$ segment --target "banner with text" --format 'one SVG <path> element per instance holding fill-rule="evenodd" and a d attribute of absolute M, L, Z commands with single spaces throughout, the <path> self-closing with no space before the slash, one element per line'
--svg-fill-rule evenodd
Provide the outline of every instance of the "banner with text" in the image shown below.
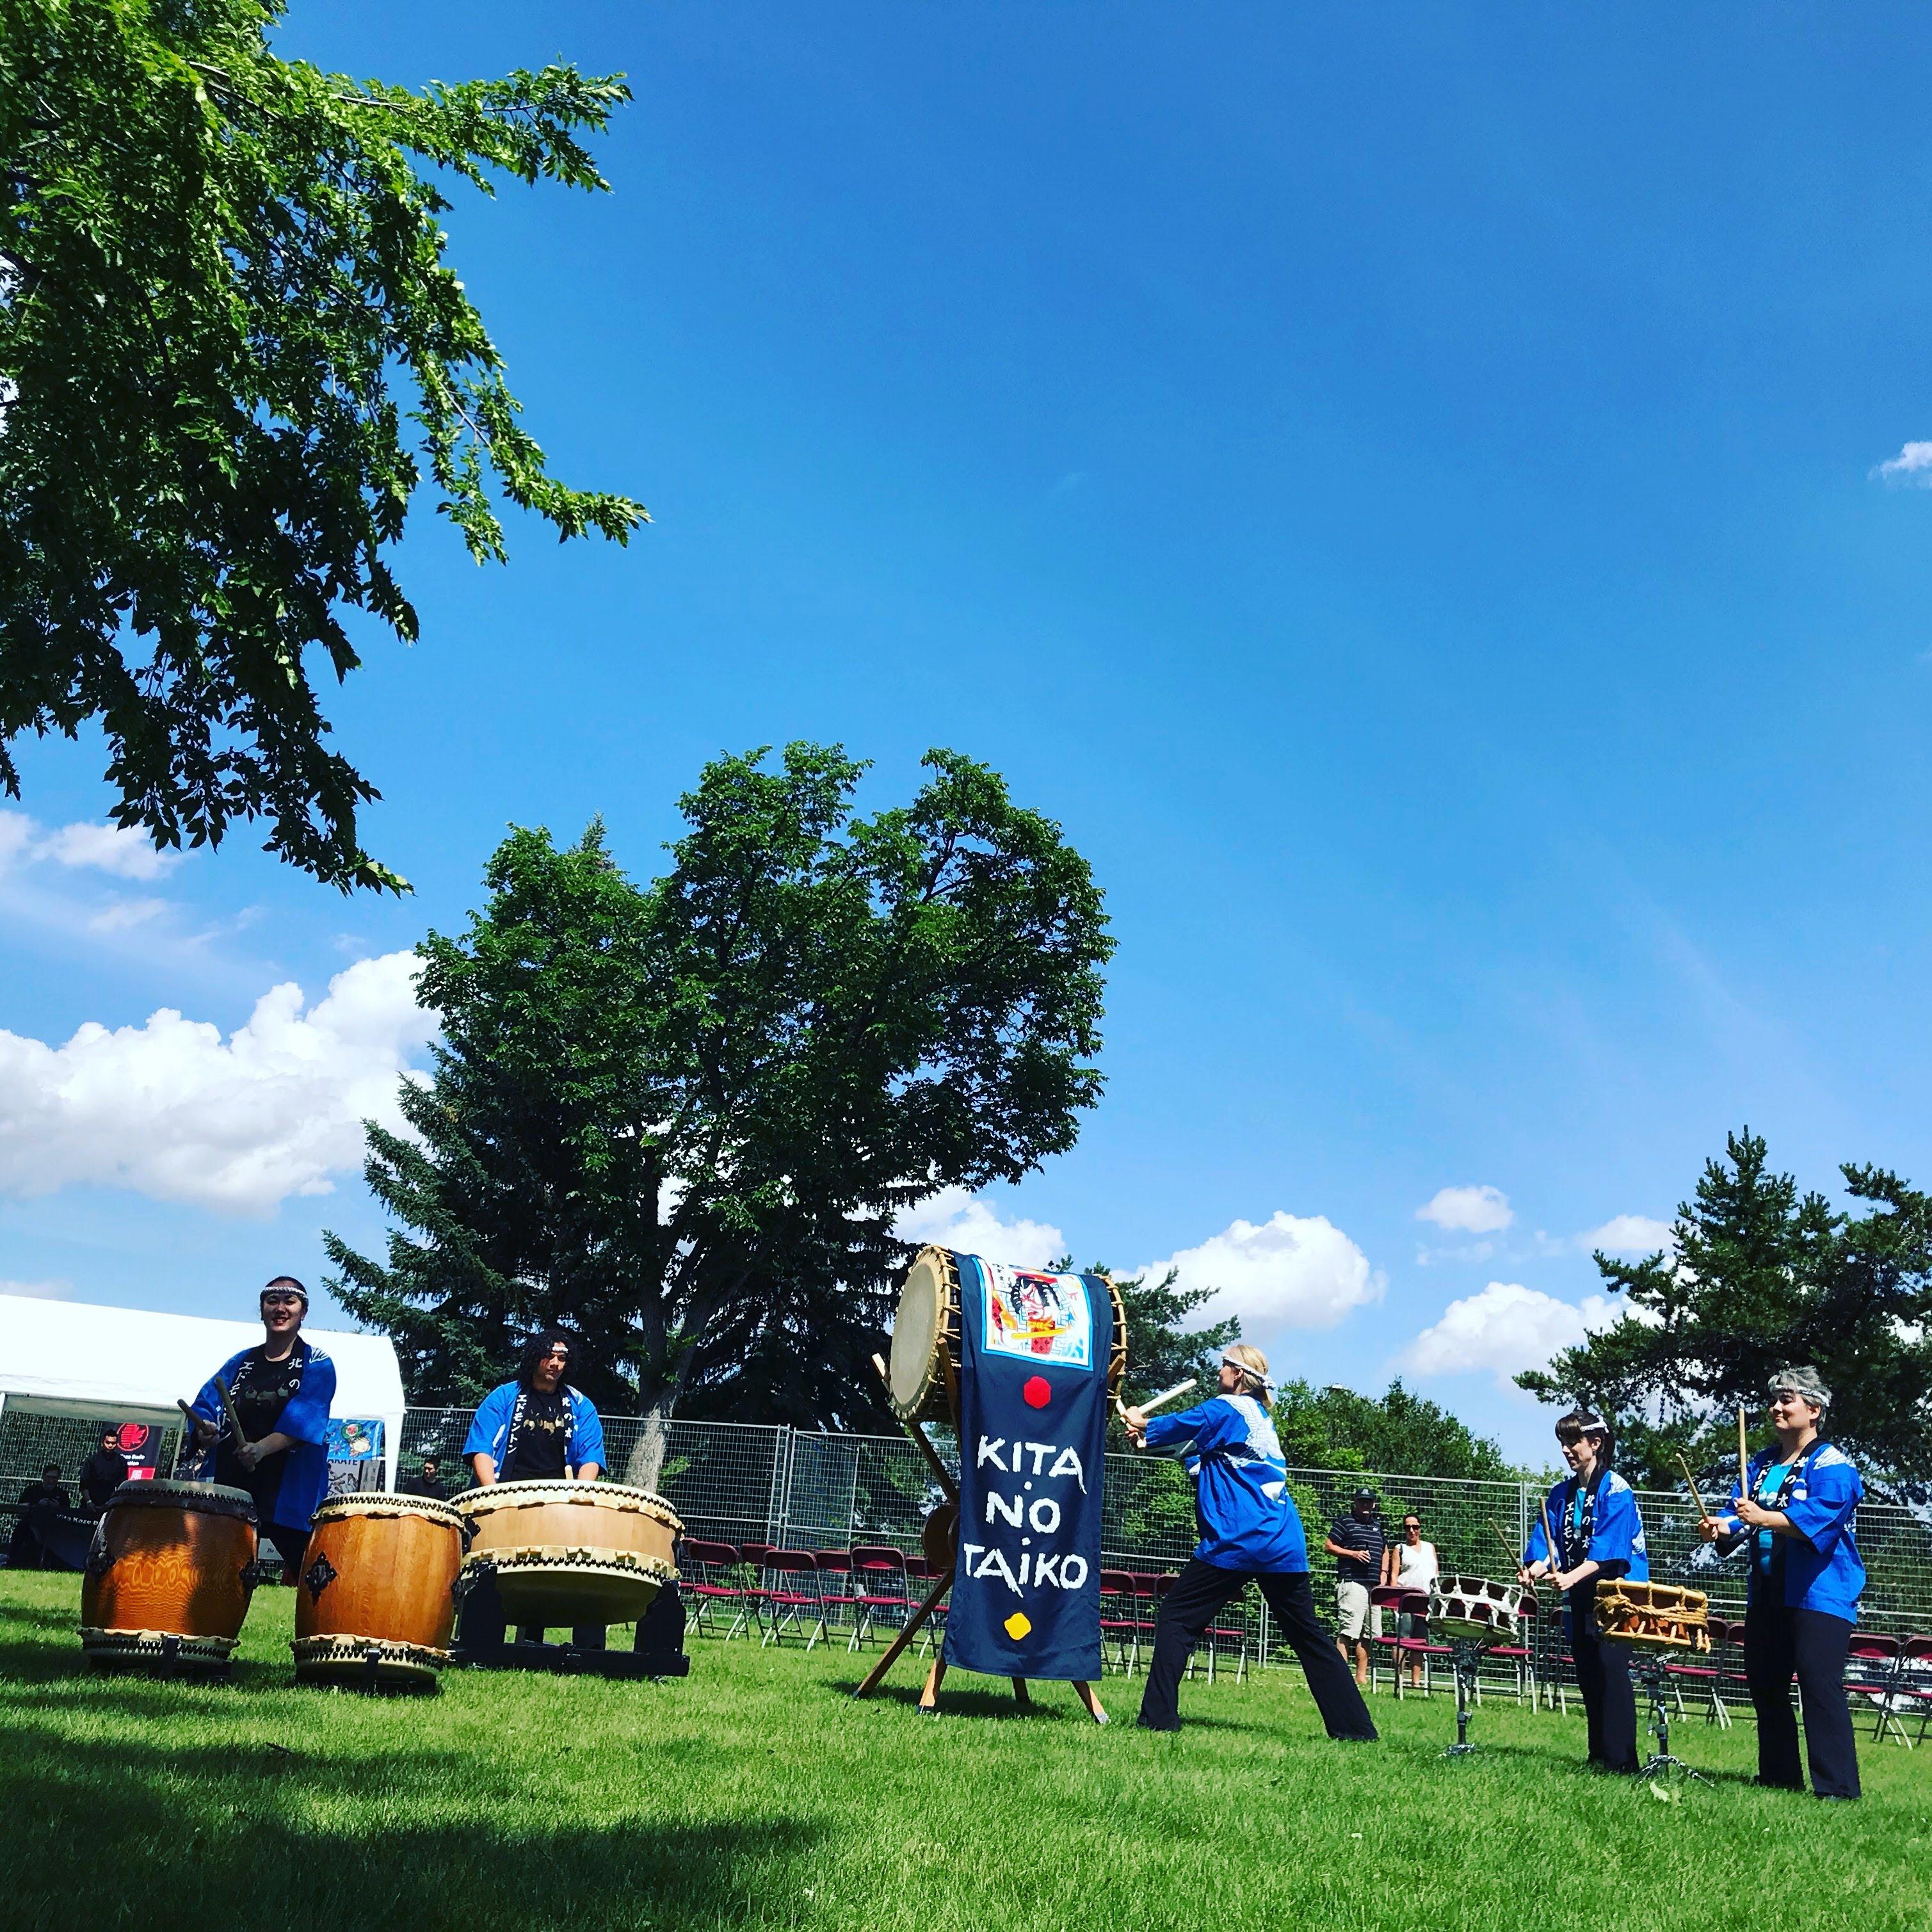
<path fill-rule="evenodd" d="M 1100 1594 L 1103 1455 L 1114 1310 L 1106 1285 L 1097 1277 L 1028 1271 L 961 1254 L 960 1510 L 958 1558 L 946 1621 L 944 1652 L 949 1664 L 996 1676 L 1093 1682 L 1101 1676 Z"/>

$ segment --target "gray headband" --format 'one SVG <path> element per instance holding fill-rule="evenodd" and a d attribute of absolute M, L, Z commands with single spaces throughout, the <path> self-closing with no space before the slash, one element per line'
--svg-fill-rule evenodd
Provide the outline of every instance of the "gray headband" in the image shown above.
<path fill-rule="evenodd" d="M 1815 1367 L 1806 1365 L 1783 1368 L 1770 1378 L 1768 1389 L 1772 1396 L 1786 1390 L 1822 1409 L 1829 1406 L 1832 1394 Z"/>

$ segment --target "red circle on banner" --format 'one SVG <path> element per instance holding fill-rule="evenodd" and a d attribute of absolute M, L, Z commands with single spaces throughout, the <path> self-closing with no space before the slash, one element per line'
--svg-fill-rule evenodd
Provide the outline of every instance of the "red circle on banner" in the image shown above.
<path fill-rule="evenodd" d="M 1052 1397 L 1052 1386 L 1044 1378 L 1036 1375 L 1028 1378 L 1023 1386 L 1021 1392 L 1024 1400 L 1030 1406 L 1037 1409 L 1047 1406 Z"/>

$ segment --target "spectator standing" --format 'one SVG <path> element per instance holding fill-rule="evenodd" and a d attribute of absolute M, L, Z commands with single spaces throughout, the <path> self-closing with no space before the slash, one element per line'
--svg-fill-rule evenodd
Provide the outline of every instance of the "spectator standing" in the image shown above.
<path fill-rule="evenodd" d="M 1412 1512 L 1406 1514 L 1400 1526 L 1400 1539 L 1390 1548 L 1387 1561 L 1388 1584 L 1400 1589 L 1426 1593 L 1432 1589 L 1441 1570 L 1435 1545 L 1423 1538 L 1419 1517 Z M 1397 1634 L 1400 1638 L 1419 1640 L 1426 1636 L 1426 1615 L 1405 1611 L 1399 1616 Z M 1423 1681 L 1423 1664 L 1419 1658 L 1413 1658 L 1408 1667 L 1412 1687 L 1420 1688 Z"/>
<path fill-rule="evenodd" d="M 399 1486 L 401 1493 L 440 1502 L 448 1500 L 449 1490 L 441 1471 L 440 1459 L 434 1454 L 423 1456 L 418 1474 L 403 1479 Z"/>
<path fill-rule="evenodd" d="M 67 1492 L 60 1484 L 60 1467 L 56 1462 L 44 1466 L 40 1481 L 24 1486 L 19 1498 L 20 1512 L 9 1546 L 9 1568 L 46 1568 L 46 1535 L 57 1516 L 67 1512 L 70 1506 Z"/>
<path fill-rule="evenodd" d="M 128 1463 L 118 1446 L 118 1430 L 113 1425 L 106 1425 L 100 1432 L 98 1448 L 82 1465 L 76 1480 L 84 1510 L 97 1516 L 104 1513 L 116 1490 L 128 1478 Z"/>
<path fill-rule="evenodd" d="M 1381 1520 L 1379 1500 L 1373 1490 L 1364 1487 L 1354 1492 L 1350 1513 L 1332 1523 L 1324 1549 L 1336 1562 L 1337 1644 L 1346 1661 L 1353 1644 L 1356 1681 L 1363 1689 L 1369 1684 L 1369 1652 L 1366 1641 L 1371 1589 L 1382 1581 L 1388 1545 L 1385 1526 Z"/>

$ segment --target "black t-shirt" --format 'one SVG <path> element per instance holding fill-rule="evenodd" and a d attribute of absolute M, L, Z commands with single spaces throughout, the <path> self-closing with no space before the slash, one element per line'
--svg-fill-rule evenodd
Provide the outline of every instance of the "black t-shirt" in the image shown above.
<path fill-rule="evenodd" d="M 1360 1552 L 1354 1556 L 1336 1558 L 1338 1580 L 1375 1586 L 1380 1582 L 1382 1557 L 1388 1544 L 1386 1529 L 1378 1516 L 1364 1521 L 1351 1514 L 1336 1520 L 1331 1526 L 1328 1539 L 1340 1546 Z"/>
<path fill-rule="evenodd" d="M 67 1492 L 60 1485 L 37 1482 L 23 1486 L 19 1499 L 23 1513 L 41 1515 L 68 1510 L 69 1504 Z"/>
<path fill-rule="evenodd" d="M 80 1490 L 88 1505 L 94 1509 L 103 1508 L 120 1484 L 128 1478 L 128 1466 L 125 1458 L 118 1450 L 100 1449 L 88 1457 L 81 1467 L 78 1480 Z"/>
<path fill-rule="evenodd" d="M 284 1410 L 300 1388 L 308 1352 L 299 1340 L 281 1361 L 271 1360 L 261 1346 L 249 1350 L 237 1369 L 230 1391 L 246 1439 L 256 1442 L 276 1429 Z M 218 1454 L 216 1481 L 249 1490 L 255 1498 L 260 1521 L 268 1522 L 278 1494 L 289 1452 L 284 1450 L 262 1459 L 252 1472 L 244 1471 L 235 1458 L 233 1444 L 224 1437 Z"/>
<path fill-rule="evenodd" d="M 419 1472 L 401 1480 L 398 1486 L 400 1493 L 438 1501 L 447 1500 L 448 1492 L 440 1474 L 432 1475 L 426 1472 Z"/>
<path fill-rule="evenodd" d="M 522 1419 L 506 1449 L 505 1460 L 498 1473 L 500 1480 L 537 1480 L 562 1478 L 566 1472 L 571 1417 L 562 1388 L 548 1394 L 532 1388 L 524 1394 Z"/>

